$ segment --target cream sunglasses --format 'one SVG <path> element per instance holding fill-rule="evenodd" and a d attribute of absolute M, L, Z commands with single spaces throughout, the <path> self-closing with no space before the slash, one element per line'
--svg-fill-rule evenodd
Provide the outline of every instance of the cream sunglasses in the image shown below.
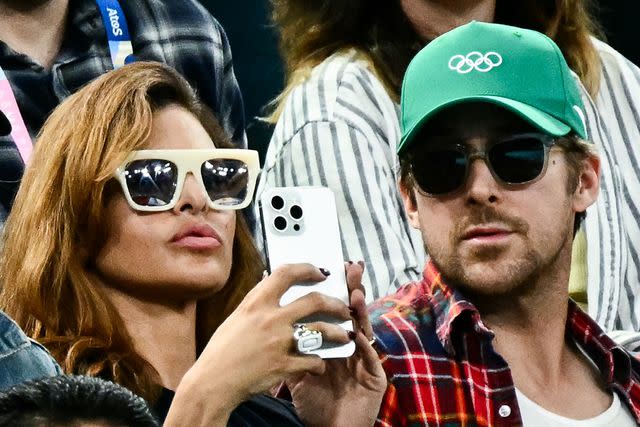
<path fill-rule="evenodd" d="M 157 212 L 172 209 L 179 200 L 187 174 L 192 173 L 208 197 L 209 207 L 218 210 L 235 210 L 244 208 L 251 202 L 259 169 L 259 159 L 257 151 L 242 149 L 214 149 L 183 149 L 141 150 L 133 151 L 124 163 L 115 171 L 114 176 L 120 183 L 127 201 L 132 208 L 139 211 Z"/>

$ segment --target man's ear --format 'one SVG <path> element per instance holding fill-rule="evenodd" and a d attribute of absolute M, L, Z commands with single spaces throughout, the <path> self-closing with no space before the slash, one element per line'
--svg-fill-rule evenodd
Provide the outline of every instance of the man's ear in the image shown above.
<path fill-rule="evenodd" d="M 584 211 L 595 202 L 599 193 L 600 173 L 600 160 L 598 156 L 592 155 L 583 160 L 582 169 L 578 177 L 578 183 L 573 195 L 573 207 L 575 212 L 580 212 Z"/>
<path fill-rule="evenodd" d="M 412 227 L 416 229 L 420 229 L 420 224 L 419 220 L 416 200 L 415 191 L 413 188 L 407 188 L 401 181 L 397 184 L 402 198 L 409 222 Z"/>

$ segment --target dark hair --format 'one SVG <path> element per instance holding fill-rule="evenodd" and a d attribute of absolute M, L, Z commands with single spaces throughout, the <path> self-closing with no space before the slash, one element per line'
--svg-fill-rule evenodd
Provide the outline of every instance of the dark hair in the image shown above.
<path fill-rule="evenodd" d="M 578 184 L 583 162 L 589 157 L 597 155 L 594 146 L 572 134 L 561 138 L 560 137 L 556 145 L 564 150 L 569 172 L 566 187 L 568 193 L 572 193 Z M 400 166 L 400 176 L 399 183 L 407 192 L 411 198 L 412 202 L 415 203 L 415 197 L 412 191 L 416 185 L 411 170 L 411 163 L 414 151 L 410 147 L 402 152 L 399 156 Z M 574 237 L 580 227 L 582 222 L 586 216 L 586 211 L 575 213 L 574 226 Z M 416 135 L 416 139 L 421 138 Z"/>
<path fill-rule="evenodd" d="M 426 43 L 415 31 L 403 12 L 399 0 L 272 0 L 272 20 L 280 29 L 280 50 L 285 63 L 287 86 L 274 102 L 275 108 L 267 120 L 274 123 L 282 111 L 284 102 L 290 92 L 310 74 L 311 69 L 336 52 L 351 48 L 356 49 L 372 63 L 374 72 L 382 82 L 392 98 L 399 102 L 401 83 L 408 64 L 415 55 Z M 592 14 L 594 0 L 496 0 L 496 6 L 494 22 L 531 29 L 544 33 L 557 43 L 569 65 L 578 75 L 591 95 L 596 96 L 600 79 L 600 61 L 597 51 L 590 38 L 592 34 L 602 38 L 602 33 Z"/>
<path fill-rule="evenodd" d="M 101 421 L 114 426 L 156 427 L 159 425 L 143 399 L 120 385 L 94 377 L 80 376 L 63 376 L 47 377 L 22 383 L 0 394 L 0 426 L 6 427 L 67 426 L 86 421 Z"/>

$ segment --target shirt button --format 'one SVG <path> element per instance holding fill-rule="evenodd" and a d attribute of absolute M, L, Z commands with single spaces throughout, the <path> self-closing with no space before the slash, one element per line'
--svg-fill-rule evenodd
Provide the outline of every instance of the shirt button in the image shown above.
<path fill-rule="evenodd" d="M 503 405 L 499 408 L 498 412 L 501 417 L 505 418 L 510 416 L 511 412 L 511 408 L 507 405 Z"/>

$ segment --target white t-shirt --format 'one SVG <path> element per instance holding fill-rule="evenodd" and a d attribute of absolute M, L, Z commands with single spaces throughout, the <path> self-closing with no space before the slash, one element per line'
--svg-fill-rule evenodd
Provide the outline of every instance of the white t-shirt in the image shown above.
<path fill-rule="evenodd" d="M 581 420 L 572 419 L 555 414 L 545 409 L 528 398 L 516 388 L 516 394 L 524 427 L 564 427 L 568 426 L 589 427 L 633 427 L 637 426 L 635 420 L 626 405 L 622 404 L 617 394 L 613 392 L 613 401 L 610 407 L 604 412 L 592 418 Z"/>

